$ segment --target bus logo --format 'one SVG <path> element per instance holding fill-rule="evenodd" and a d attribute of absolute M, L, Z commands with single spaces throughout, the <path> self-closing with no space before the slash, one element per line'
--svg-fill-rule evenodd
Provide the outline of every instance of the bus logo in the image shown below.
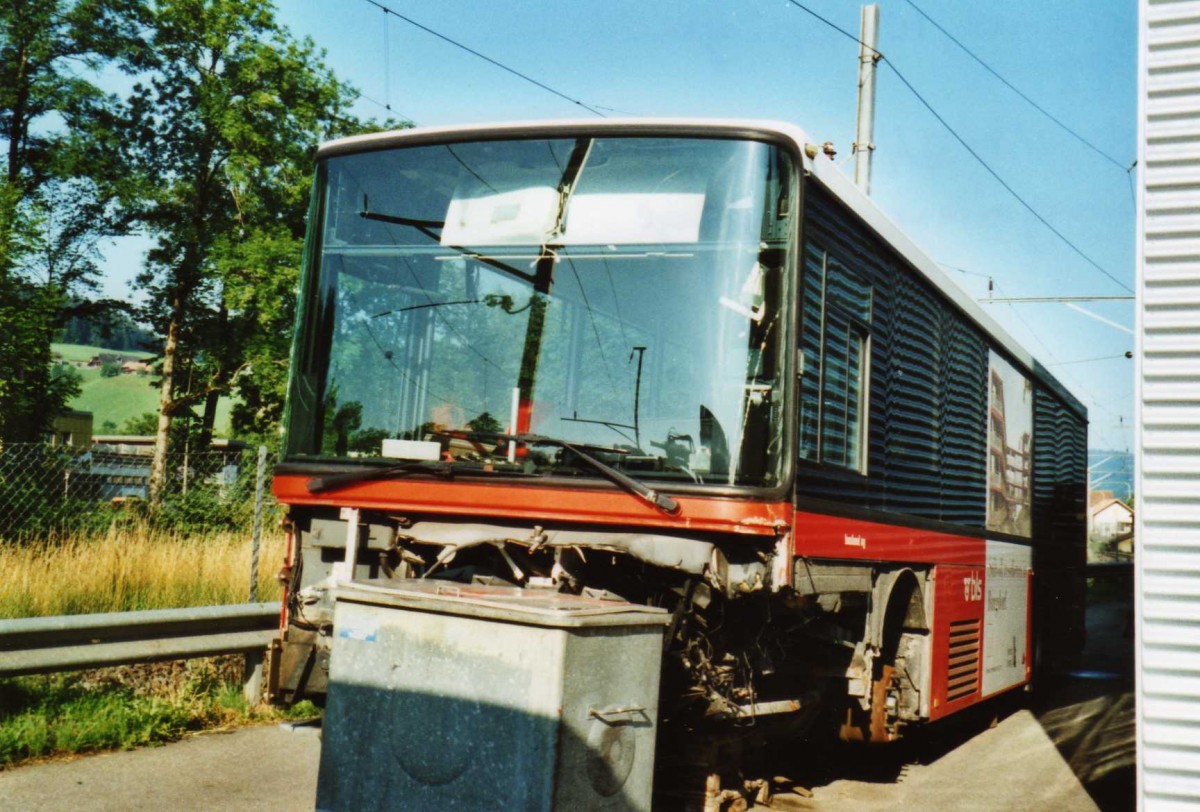
<path fill-rule="evenodd" d="M 964 600 L 970 602 L 981 601 L 983 596 L 982 583 L 982 579 L 978 571 L 972 571 L 971 574 L 963 578 L 964 592 Z"/>

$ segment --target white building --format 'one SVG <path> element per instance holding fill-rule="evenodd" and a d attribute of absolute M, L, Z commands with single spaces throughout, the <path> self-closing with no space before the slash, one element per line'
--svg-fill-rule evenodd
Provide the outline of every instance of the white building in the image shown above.
<path fill-rule="evenodd" d="M 1200 809 L 1200 614 L 1200 263 L 1200 3 L 1195 0 L 1140 0 L 1139 64 L 1138 339 L 1137 349 L 1136 526 L 1137 551 L 1135 556 L 1138 678 L 1137 688 L 1139 808 L 1146 810 Z"/>

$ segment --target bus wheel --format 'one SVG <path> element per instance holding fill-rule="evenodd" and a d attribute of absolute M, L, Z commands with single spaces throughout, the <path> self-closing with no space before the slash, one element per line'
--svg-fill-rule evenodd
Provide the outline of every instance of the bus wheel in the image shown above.
<path fill-rule="evenodd" d="M 893 691 L 896 671 L 894 665 L 886 664 L 882 666 L 880 676 L 873 681 L 870 711 L 862 711 L 855 703 L 847 708 L 845 720 L 840 729 L 841 740 L 851 742 L 886 743 L 894 741 L 898 736 L 895 714 L 896 698 Z"/>

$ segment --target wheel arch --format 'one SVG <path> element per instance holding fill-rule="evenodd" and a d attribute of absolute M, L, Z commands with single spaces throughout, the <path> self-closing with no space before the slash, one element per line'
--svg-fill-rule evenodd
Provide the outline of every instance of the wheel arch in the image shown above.
<path fill-rule="evenodd" d="M 927 572 L 909 567 L 902 567 L 880 572 L 872 588 L 871 607 L 867 621 L 866 637 L 868 644 L 872 645 L 886 657 L 890 643 L 894 653 L 894 645 L 904 631 L 930 631 L 930 618 L 926 602 L 927 587 L 929 580 Z"/>

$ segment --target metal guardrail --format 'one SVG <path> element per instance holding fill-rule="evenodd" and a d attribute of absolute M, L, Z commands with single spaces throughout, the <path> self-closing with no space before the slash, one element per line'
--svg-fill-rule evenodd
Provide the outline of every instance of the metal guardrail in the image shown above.
<path fill-rule="evenodd" d="M 145 611 L 0 620 L 0 677 L 236 653 L 261 654 L 277 631 L 280 609 L 279 602 L 271 602 Z"/>

